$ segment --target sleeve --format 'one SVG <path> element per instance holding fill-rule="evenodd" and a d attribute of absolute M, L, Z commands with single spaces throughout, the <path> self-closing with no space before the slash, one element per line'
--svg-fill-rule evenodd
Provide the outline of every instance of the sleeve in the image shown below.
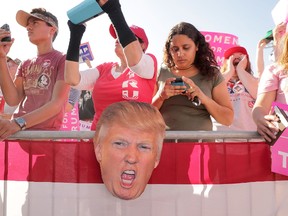
<path fill-rule="evenodd" d="M 61 58 L 59 58 L 59 61 L 57 67 L 58 71 L 57 75 L 57 79 L 55 80 L 64 80 L 64 75 L 65 61 L 66 55 L 61 54 Z"/>
<path fill-rule="evenodd" d="M 213 84 L 213 87 L 216 87 L 217 86 L 224 81 L 225 81 L 225 79 L 221 72 L 217 69 L 218 72 L 216 73 Z"/>
<path fill-rule="evenodd" d="M 81 91 L 73 88 L 71 88 L 70 91 L 69 95 L 68 102 L 73 106 L 77 103 L 80 97 L 81 93 Z"/>
<path fill-rule="evenodd" d="M 80 74 L 81 78 L 79 84 L 77 86 L 73 86 L 73 88 L 80 90 L 92 90 L 95 84 L 95 83 L 99 77 L 99 72 L 97 68 L 91 68 L 86 70 L 80 71 Z"/>
<path fill-rule="evenodd" d="M 17 69 L 15 76 L 16 77 L 22 77 L 22 74 L 24 62 L 20 63 L 20 64 Z"/>
<path fill-rule="evenodd" d="M 279 77 L 276 75 L 279 74 L 279 68 L 274 64 L 273 64 L 266 67 L 265 68 L 260 79 L 260 81 L 258 87 L 258 94 L 260 94 L 266 92 L 273 91 L 278 89 L 279 81 Z"/>
<path fill-rule="evenodd" d="M 130 67 L 130 69 L 134 72 L 140 77 L 146 79 L 152 79 L 154 78 L 156 73 L 157 73 L 157 61 L 155 57 L 151 54 L 143 54 L 139 62 L 134 66 Z M 155 66 L 156 64 L 156 68 Z"/>

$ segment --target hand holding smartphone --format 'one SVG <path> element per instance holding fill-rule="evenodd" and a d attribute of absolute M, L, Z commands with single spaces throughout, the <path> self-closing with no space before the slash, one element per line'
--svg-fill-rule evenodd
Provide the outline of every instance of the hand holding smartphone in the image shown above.
<path fill-rule="evenodd" d="M 185 87 L 185 89 L 182 89 L 185 91 L 182 92 L 183 94 L 186 93 L 186 88 L 184 81 L 183 82 L 182 78 L 177 78 L 173 81 L 171 81 L 171 85 L 176 86 L 181 86 Z"/>
<path fill-rule="evenodd" d="M 8 24 L 4 24 L 1 28 L 2 29 L 7 30 L 5 31 L 10 31 L 10 28 Z M 2 38 L 1 42 L 11 42 L 11 37 L 4 37 L 6 38 Z"/>
<path fill-rule="evenodd" d="M 185 85 L 182 79 L 183 78 L 176 78 L 175 80 L 171 82 L 171 85 L 176 86 L 183 86 Z M 192 101 L 192 103 L 196 106 L 200 106 L 201 104 L 201 100 L 196 96 L 195 96 Z M 183 94 L 187 92 L 185 91 L 183 91 Z"/>
<path fill-rule="evenodd" d="M 182 79 L 183 78 L 176 78 L 175 80 L 171 82 L 171 85 L 176 86 L 181 86 L 185 85 Z"/>

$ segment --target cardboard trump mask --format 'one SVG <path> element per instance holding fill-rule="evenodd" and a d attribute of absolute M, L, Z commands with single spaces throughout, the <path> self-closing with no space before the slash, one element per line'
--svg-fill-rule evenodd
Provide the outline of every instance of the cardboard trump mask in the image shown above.
<path fill-rule="evenodd" d="M 127 200 L 134 199 L 140 196 L 144 191 L 153 171 L 159 164 L 165 132 L 165 123 L 158 109 L 148 103 L 129 101 L 123 101 L 111 105 L 104 110 L 97 124 L 94 140 L 94 148 L 97 160 L 100 165 L 102 178 L 105 185 L 109 192 L 116 197 Z"/>

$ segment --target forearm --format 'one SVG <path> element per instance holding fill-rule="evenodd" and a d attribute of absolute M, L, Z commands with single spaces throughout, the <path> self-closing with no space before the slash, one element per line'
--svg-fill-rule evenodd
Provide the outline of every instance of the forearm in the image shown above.
<path fill-rule="evenodd" d="M 19 98 L 18 91 L 10 75 L 8 65 L 7 67 L 6 57 L 4 58 L 0 58 L 0 78 L 1 76 L 0 82 L 1 90 L 7 104 L 11 106 L 17 105 L 19 102 Z"/>
<path fill-rule="evenodd" d="M 54 88 L 52 98 L 50 101 L 41 107 L 37 109 L 22 116 L 26 121 L 27 128 L 28 128 L 43 122 L 58 114 L 60 112 L 64 111 L 65 106 L 68 101 L 68 97 L 70 89 L 70 87 L 62 81 L 57 81 Z"/>
<path fill-rule="evenodd" d="M 119 2 L 119 0 L 110 0 L 100 7 L 107 13 L 114 27 L 119 41 L 124 50 L 124 52 L 127 62 L 128 66 L 135 66 L 140 60 L 143 53 L 142 47 L 134 34 L 128 25 L 122 12 L 121 6 Z"/>
<path fill-rule="evenodd" d="M 262 74 L 264 69 L 264 57 L 263 59 L 264 52 L 262 46 L 261 48 L 257 48 L 256 57 L 256 70 L 258 74 L 258 77 L 261 77 Z"/>
<path fill-rule="evenodd" d="M 72 86 L 75 86 L 79 84 L 81 77 L 79 71 L 79 63 L 74 61 L 66 60 L 65 62 L 64 79 L 66 83 Z"/>
<path fill-rule="evenodd" d="M 62 111 L 63 106 L 65 106 L 67 102 L 58 100 L 54 100 L 56 101 L 51 101 L 46 104 L 38 109 L 35 110 L 22 116 L 21 117 L 25 119 L 26 123 L 26 128 L 29 128 L 40 123 L 44 122 L 57 114 Z"/>
<path fill-rule="evenodd" d="M 225 105 L 221 105 L 212 99 L 208 97 L 206 98 L 208 98 L 205 102 L 205 104 L 204 104 L 207 110 L 214 119 L 221 124 L 228 126 L 232 124 L 233 123 L 234 113 L 232 106 Z"/>
<path fill-rule="evenodd" d="M 264 118 L 264 116 L 268 114 L 267 110 L 264 108 L 260 106 L 254 106 L 252 110 L 252 116 L 255 123 L 257 126 Z"/>
<path fill-rule="evenodd" d="M 238 72 L 237 73 L 240 80 L 245 87 L 248 91 L 251 96 L 252 96 L 255 100 L 257 96 L 258 86 L 259 79 L 255 77 L 243 69 L 242 70 L 238 70 Z"/>
<path fill-rule="evenodd" d="M 225 81 L 220 82 L 217 86 L 213 88 L 212 93 L 212 98 L 211 98 L 204 94 L 204 96 L 200 98 L 202 102 L 202 103 L 213 118 L 221 124 L 228 126 L 232 124 L 234 118 L 234 114 L 233 105 L 232 105 Z"/>
<path fill-rule="evenodd" d="M 152 105 L 158 108 L 159 109 L 161 108 L 165 100 L 166 99 L 162 97 L 160 93 L 158 93 L 155 95 L 154 96 L 152 100 Z"/>
<path fill-rule="evenodd" d="M 79 65 L 79 49 L 81 42 L 81 40 L 86 29 L 86 28 L 87 27 L 82 24 L 78 24 L 80 25 L 73 24 L 69 19 L 68 24 L 68 25 L 70 32 L 70 38 L 66 56 L 65 66 L 64 75 L 65 82 L 73 86 L 78 84 L 80 82 Z"/>

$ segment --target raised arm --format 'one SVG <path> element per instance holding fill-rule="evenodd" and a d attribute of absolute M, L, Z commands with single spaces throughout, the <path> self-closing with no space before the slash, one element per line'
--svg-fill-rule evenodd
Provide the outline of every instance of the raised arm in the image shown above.
<path fill-rule="evenodd" d="M 70 39 L 66 56 L 65 66 L 64 73 L 64 79 L 66 83 L 72 86 L 75 86 L 79 84 L 81 78 L 79 70 L 79 49 L 81 42 L 81 40 L 86 28 L 84 24 L 77 24 L 79 25 L 73 24 L 69 19 L 68 24 L 70 31 Z"/>
<path fill-rule="evenodd" d="M 141 46 L 140 42 L 139 42 L 134 34 L 129 27 L 122 12 L 121 7 L 119 0 L 101 0 L 98 2 L 101 7 L 103 11 L 107 13 L 116 31 L 119 41 L 123 48 L 124 49 L 124 53 L 126 57 L 127 65 L 128 67 L 135 66 L 140 61 L 143 54 L 143 49 Z"/>

